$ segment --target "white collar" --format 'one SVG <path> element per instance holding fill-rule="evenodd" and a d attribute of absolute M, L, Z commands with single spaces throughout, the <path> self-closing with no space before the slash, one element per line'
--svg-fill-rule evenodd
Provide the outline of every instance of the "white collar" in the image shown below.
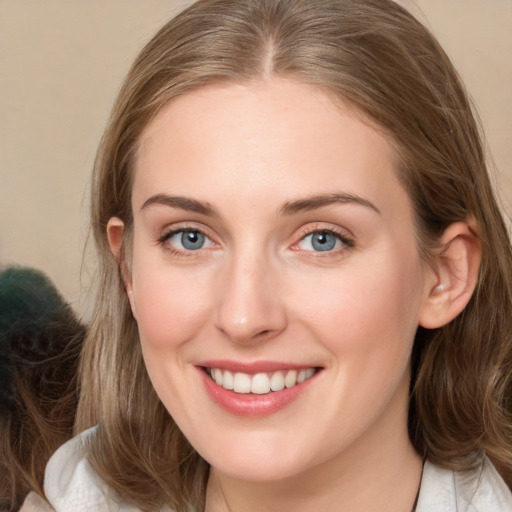
<path fill-rule="evenodd" d="M 512 512 L 512 493 L 489 460 L 485 458 L 483 463 L 476 471 L 464 474 L 437 467 L 427 461 L 424 467 L 416 512 Z M 97 478 L 87 462 L 85 454 L 87 443 L 95 428 L 83 432 L 60 447 L 51 458 L 46 468 L 44 488 L 47 497 L 56 512 L 140 512 L 139 509 L 123 504 L 116 504 L 108 487 Z"/>
<path fill-rule="evenodd" d="M 512 512 L 512 493 L 489 460 L 485 458 L 481 466 L 473 472 L 460 473 L 438 467 L 427 461 L 424 468 L 416 512 Z"/>

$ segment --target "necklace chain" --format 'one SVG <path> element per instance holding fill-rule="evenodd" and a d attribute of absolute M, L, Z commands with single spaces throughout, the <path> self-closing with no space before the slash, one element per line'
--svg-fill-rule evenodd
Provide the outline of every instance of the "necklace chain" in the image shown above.
<path fill-rule="evenodd" d="M 415 512 L 416 510 L 420 492 L 423 474 L 424 464 L 425 464 L 425 460 L 423 461 L 422 470 L 420 476 L 419 483 L 416 494 L 414 502 L 412 507 L 411 512 Z M 227 508 L 227 512 L 232 512 L 222 486 L 222 484 L 219 479 L 218 481 L 222 497 L 225 504 Z"/>

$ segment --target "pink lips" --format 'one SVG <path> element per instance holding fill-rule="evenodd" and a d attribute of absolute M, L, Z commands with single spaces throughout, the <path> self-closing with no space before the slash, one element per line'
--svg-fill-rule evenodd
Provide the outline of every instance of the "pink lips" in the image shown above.
<path fill-rule="evenodd" d="M 303 365 L 271 361 L 260 361 L 248 363 L 238 362 L 227 360 L 209 360 L 198 363 L 196 366 L 212 368 L 218 368 L 224 370 L 228 370 L 232 372 L 241 372 L 250 374 L 254 374 L 262 372 L 272 372 L 282 370 L 296 369 L 296 370 L 308 367 L 307 365 Z"/>
<path fill-rule="evenodd" d="M 254 394 L 240 394 L 220 386 L 206 373 L 205 368 L 217 368 L 235 373 L 240 372 L 252 374 L 290 370 L 300 370 L 308 366 L 302 365 L 265 361 L 250 363 L 243 363 L 224 360 L 202 361 L 197 367 L 207 392 L 214 402 L 226 411 L 237 416 L 260 417 L 271 415 L 283 409 L 289 404 L 295 400 L 311 385 L 318 373 L 304 382 L 299 383 L 290 388 L 285 388 L 279 391 L 273 391 L 267 394 L 260 395 Z"/>

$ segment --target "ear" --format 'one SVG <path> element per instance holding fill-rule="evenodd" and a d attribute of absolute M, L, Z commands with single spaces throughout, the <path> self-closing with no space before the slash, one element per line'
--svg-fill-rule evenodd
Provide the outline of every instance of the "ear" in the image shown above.
<path fill-rule="evenodd" d="M 430 288 L 420 314 L 419 325 L 428 329 L 434 329 L 447 324 L 463 311 L 470 299 L 477 283 L 481 256 L 481 245 L 476 232 L 476 223 L 472 220 L 466 223 L 454 223 L 447 228 L 441 238 L 441 248 L 439 253 L 436 257 L 433 272 L 433 284 Z"/>
<path fill-rule="evenodd" d="M 122 249 L 125 232 L 125 227 L 123 221 L 115 216 L 109 219 L 107 226 L 107 236 L 110 248 L 112 252 L 119 264 L 123 281 L 134 317 L 136 318 L 136 311 L 133 292 L 132 274 L 126 263 Z"/>

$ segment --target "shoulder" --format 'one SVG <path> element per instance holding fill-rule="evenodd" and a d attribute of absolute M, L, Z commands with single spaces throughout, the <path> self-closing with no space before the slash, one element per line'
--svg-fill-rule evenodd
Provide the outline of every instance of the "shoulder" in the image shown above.
<path fill-rule="evenodd" d="M 27 496 L 24 502 L 18 512 L 53 512 L 52 507 L 41 497 L 37 493 L 32 491 Z"/>
<path fill-rule="evenodd" d="M 494 467 L 490 461 L 486 458 L 477 470 L 467 473 L 460 473 L 438 467 L 427 461 L 425 465 L 416 512 L 447 512 L 456 510 L 460 512 L 512 512 L 512 493 Z"/>
<path fill-rule="evenodd" d="M 48 500 L 55 512 L 108 512 L 138 512 L 139 509 L 126 505 L 120 504 L 113 500 L 108 488 L 96 475 L 88 463 L 86 454 L 88 442 L 97 429 L 93 428 L 83 432 L 60 447 L 53 455 L 47 465 L 45 473 L 44 489 Z"/>

